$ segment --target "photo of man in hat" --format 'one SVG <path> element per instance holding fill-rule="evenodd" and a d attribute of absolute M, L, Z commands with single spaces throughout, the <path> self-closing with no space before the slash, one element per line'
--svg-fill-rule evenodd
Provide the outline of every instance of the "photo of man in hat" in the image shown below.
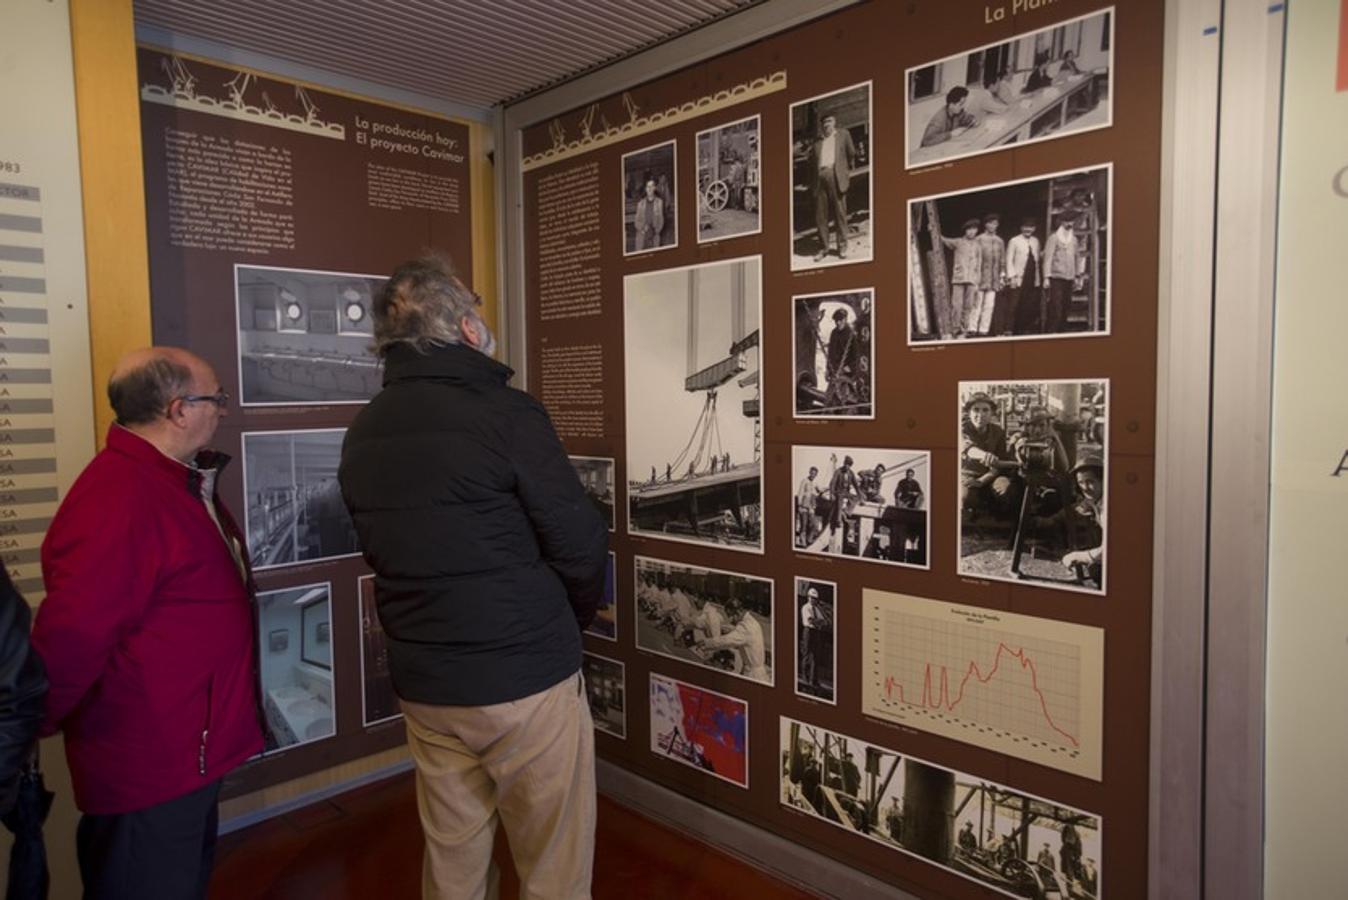
<path fill-rule="evenodd" d="M 796 399 L 794 412 L 796 416 L 815 416 L 827 418 L 871 418 L 873 414 L 873 327 L 872 310 L 873 288 L 852 291 L 797 295 L 792 298 L 793 311 Z"/>
<path fill-rule="evenodd" d="M 1014 478 L 1015 460 L 1009 449 L 1004 429 L 993 421 L 998 404 L 985 392 L 975 392 L 964 402 L 961 429 L 961 508 L 972 512 L 978 505 L 1002 510 L 1013 500 L 1017 485 Z"/>
<path fill-rule="evenodd" d="M 1073 502 L 1063 508 L 1060 512 L 1038 524 L 1043 528 L 1055 527 L 1061 530 L 1060 537 L 1068 551 L 1061 556 L 1061 565 L 1067 570 L 1094 584 L 1101 584 L 1103 575 L 1105 506 L 1104 473 L 1103 459 L 1098 453 L 1091 451 L 1082 455 L 1070 471 L 1075 491 Z"/>
<path fill-rule="evenodd" d="M 983 218 L 983 230 L 976 238 L 980 253 L 980 277 L 979 288 L 965 318 L 965 331 L 968 336 L 986 337 L 990 334 L 998 295 L 1005 283 L 1005 268 L 1006 242 L 999 236 L 1000 218 L 996 212 L 986 214 Z"/>
<path fill-rule="evenodd" d="M 1096 593 L 1104 591 L 1106 448 L 1105 428 L 1083 427 L 1080 410 L 1107 410 L 1107 381 L 1052 381 L 962 382 L 959 393 L 961 405 L 960 444 L 961 481 L 959 573 L 976 577 L 1040 584 Z"/>
<path fill-rule="evenodd" d="M 962 225 L 962 236 L 953 239 L 941 234 L 941 243 L 953 253 L 949 274 L 950 288 L 948 306 L 943 309 L 938 305 L 938 327 L 944 339 L 964 336 L 967 332 L 967 311 L 973 307 L 982 279 L 982 253 L 978 241 L 980 223 L 977 218 L 970 218 Z"/>
<path fill-rule="evenodd" d="M 1009 336 L 1014 333 L 1023 333 L 1038 330 L 1038 293 L 1040 286 L 1041 245 L 1036 233 L 1038 223 L 1034 217 L 1024 217 L 1021 222 L 1019 233 L 1008 242 L 1006 256 L 1006 277 L 1010 288 L 1006 293 L 1005 311 L 999 318 L 999 333 Z"/>

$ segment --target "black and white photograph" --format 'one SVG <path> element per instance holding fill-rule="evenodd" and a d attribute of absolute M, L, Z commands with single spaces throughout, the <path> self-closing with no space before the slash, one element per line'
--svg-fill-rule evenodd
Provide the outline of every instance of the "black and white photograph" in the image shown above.
<path fill-rule="evenodd" d="M 615 464 L 612 458 L 577 456 L 569 456 L 571 463 L 589 499 L 606 523 L 610 532 L 615 530 Z"/>
<path fill-rule="evenodd" d="M 676 205 L 676 141 L 665 143 L 624 154 L 621 161 L 624 205 L 624 256 L 675 248 L 678 244 L 678 225 Z"/>
<path fill-rule="evenodd" d="M 372 350 L 372 304 L 387 279 L 380 276 L 235 264 L 234 268 L 241 403 L 245 406 L 278 406 L 360 404 L 372 398 L 382 387 L 382 369 Z"/>
<path fill-rule="evenodd" d="M 795 343 L 795 416 L 825 419 L 874 419 L 873 397 L 875 380 L 874 331 L 874 290 L 867 288 L 855 291 L 801 295 L 793 297 Z"/>
<path fill-rule="evenodd" d="M 333 654 L 330 637 L 331 619 L 331 586 L 326 582 L 258 593 L 258 635 L 268 635 L 259 648 L 259 670 L 264 717 L 266 723 L 265 750 L 269 752 L 331 737 L 336 733 Z M 276 640 L 277 633 L 286 635 L 284 640 Z"/>
<path fill-rule="evenodd" d="M 796 668 L 795 693 L 800 696 L 836 705 L 836 604 L 837 586 L 834 582 L 796 577 L 794 583 L 795 604 Z"/>
<path fill-rule="evenodd" d="M 774 682 L 773 611 L 774 584 L 771 579 L 638 556 L 635 560 L 636 610 L 636 642 L 639 649 L 771 686 Z"/>
<path fill-rule="evenodd" d="M 374 575 L 366 575 L 358 579 L 358 587 L 361 646 L 362 724 L 366 727 L 397 719 L 402 716 L 399 700 L 394 690 L 389 667 L 386 638 L 377 611 L 374 594 Z"/>
<path fill-rule="evenodd" d="M 927 451 L 896 449 L 792 446 L 792 483 L 795 487 L 793 536 L 795 551 L 928 569 L 930 455 Z"/>
<path fill-rule="evenodd" d="M 1108 165 L 1022 180 L 946 195 L 911 200 L 908 206 L 910 231 L 909 344 L 1094 336 L 1109 334 L 1109 278 L 1112 165 Z"/>
<path fill-rule="evenodd" d="M 624 309 L 628 532 L 634 535 L 762 553 L 761 314 L 761 258 L 756 256 L 627 276 L 624 280 Z"/>
<path fill-rule="evenodd" d="M 1063 900 L 1096 900 L 1101 897 L 1102 821 L 1099 816 L 800 721 L 780 717 L 781 805 L 927 862 L 1012 897 Z"/>
<path fill-rule="evenodd" d="M 749 749 L 748 704 L 742 700 L 652 672 L 649 676 L 650 749 L 653 754 L 705 772 L 745 789 L 749 788 L 748 753 Z"/>
<path fill-rule="evenodd" d="M 584 633 L 612 641 L 617 641 L 616 567 L 616 557 L 614 551 L 609 551 L 606 567 L 604 590 L 593 621 L 585 628 Z"/>
<path fill-rule="evenodd" d="M 755 234 L 761 232 L 760 116 L 752 117 L 699 132 L 696 137 L 698 192 L 698 244 Z"/>
<path fill-rule="evenodd" d="M 625 676 L 625 666 L 623 662 L 584 651 L 582 661 L 582 671 L 586 689 L 588 703 L 594 725 L 597 730 L 621 739 L 626 739 Z"/>
<path fill-rule="evenodd" d="M 961 492 L 958 501 L 959 575 L 1015 582 L 1096 594 L 1105 592 L 1108 382 L 1102 379 L 959 383 Z"/>
<path fill-rule="evenodd" d="M 792 147 L 791 199 L 792 271 L 870 261 L 873 257 L 872 210 L 872 82 L 865 82 L 791 104 L 790 122 Z"/>
<path fill-rule="evenodd" d="M 906 70 L 906 167 L 914 168 L 1111 126 L 1112 122 L 1113 7 L 987 45 Z"/>
<path fill-rule="evenodd" d="M 354 526 L 343 502 L 337 480 L 337 472 L 345 429 L 246 433 L 242 435 L 244 474 L 245 516 L 248 551 L 255 568 L 262 569 L 350 556 L 359 553 Z"/>

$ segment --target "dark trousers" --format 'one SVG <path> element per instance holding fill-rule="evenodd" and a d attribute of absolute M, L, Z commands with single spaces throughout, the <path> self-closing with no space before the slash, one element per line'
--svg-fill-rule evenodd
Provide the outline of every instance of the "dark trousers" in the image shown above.
<path fill-rule="evenodd" d="M 1044 333 L 1055 334 L 1063 332 L 1065 328 L 1067 309 L 1070 304 L 1074 280 L 1052 277 L 1048 279 L 1046 305 L 1043 327 Z"/>
<path fill-rule="evenodd" d="M 1003 313 L 1001 333 L 1030 334 L 1043 330 L 1040 320 L 1040 300 L 1038 262 L 1036 256 L 1030 255 L 1022 272 L 1020 286 L 1009 288 L 1005 293 L 1005 308 Z"/>
<path fill-rule="evenodd" d="M 77 829 L 77 852 L 86 900 L 205 900 L 213 864 L 218 824 L 219 780 L 187 795 L 132 813 L 105 815 L 83 815 Z"/>
<path fill-rule="evenodd" d="M 817 230 L 822 251 L 827 251 L 829 246 L 829 221 L 832 214 L 838 233 L 838 251 L 845 252 L 847 244 L 848 230 L 846 203 L 846 196 L 839 191 L 837 182 L 834 172 L 821 170 L 818 174 L 815 191 L 815 210 Z"/>

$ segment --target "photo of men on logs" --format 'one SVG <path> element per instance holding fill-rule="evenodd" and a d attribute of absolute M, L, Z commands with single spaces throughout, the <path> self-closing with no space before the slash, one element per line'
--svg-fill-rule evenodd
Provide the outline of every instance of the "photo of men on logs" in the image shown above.
<path fill-rule="evenodd" d="M 919 568 L 928 568 L 928 504 L 930 456 L 925 450 L 793 446 L 792 451 L 795 520 L 794 546 L 798 552 L 847 557 Z"/>
<path fill-rule="evenodd" d="M 959 501 L 960 543 L 959 574 L 980 578 L 1033 583 L 1069 590 L 1103 594 L 1105 587 L 1108 381 L 961 382 L 959 390 L 961 491 Z"/>
<path fill-rule="evenodd" d="M 640 649 L 768 685 L 774 685 L 773 608 L 774 583 L 769 579 L 637 556 L 635 560 L 636 607 L 636 643 Z"/>
<path fill-rule="evenodd" d="M 1012 897 L 1040 900 L 1097 900 L 1101 895 L 1100 857 L 1102 824 L 1098 816 L 1015 790 L 803 722 L 781 717 L 781 805 L 923 860 Z"/>
<path fill-rule="evenodd" d="M 873 288 L 849 292 L 802 295 L 793 298 L 795 343 L 795 417 L 858 419 L 874 418 L 873 397 L 875 378 L 873 346 Z"/>

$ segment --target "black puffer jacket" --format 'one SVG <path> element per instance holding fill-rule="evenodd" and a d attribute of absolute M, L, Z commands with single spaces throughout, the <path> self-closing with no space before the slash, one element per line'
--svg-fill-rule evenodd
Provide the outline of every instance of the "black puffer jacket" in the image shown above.
<path fill-rule="evenodd" d="M 603 589 L 608 528 L 588 500 L 542 406 L 532 396 L 506 386 L 512 370 L 470 348 L 457 345 L 438 348 L 425 355 L 399 344 L 385 358 L 384 389 L 359 413 L 345 437 L 339 476 L 344 500 L 353 517 L 364 557 L 374 570 L 377 607 L 388 641 L 389 663 L 396 692 L 405 700 L 442 705 L 487 705 L 517 699 L 544 690 L 577 671 L 581 657 L 580 629 L 592 618 Z"/>
<path fill-rule="evenodd" d="M 27 761 L 42 719 L 48 683 L 45 669 L 40 658 L 30 647 L 30 611 L 26 602 L 13 585 L 4 569 L 0 567 L 0 815 L 8 813 L 14 803 L 21 770 Z"/>

